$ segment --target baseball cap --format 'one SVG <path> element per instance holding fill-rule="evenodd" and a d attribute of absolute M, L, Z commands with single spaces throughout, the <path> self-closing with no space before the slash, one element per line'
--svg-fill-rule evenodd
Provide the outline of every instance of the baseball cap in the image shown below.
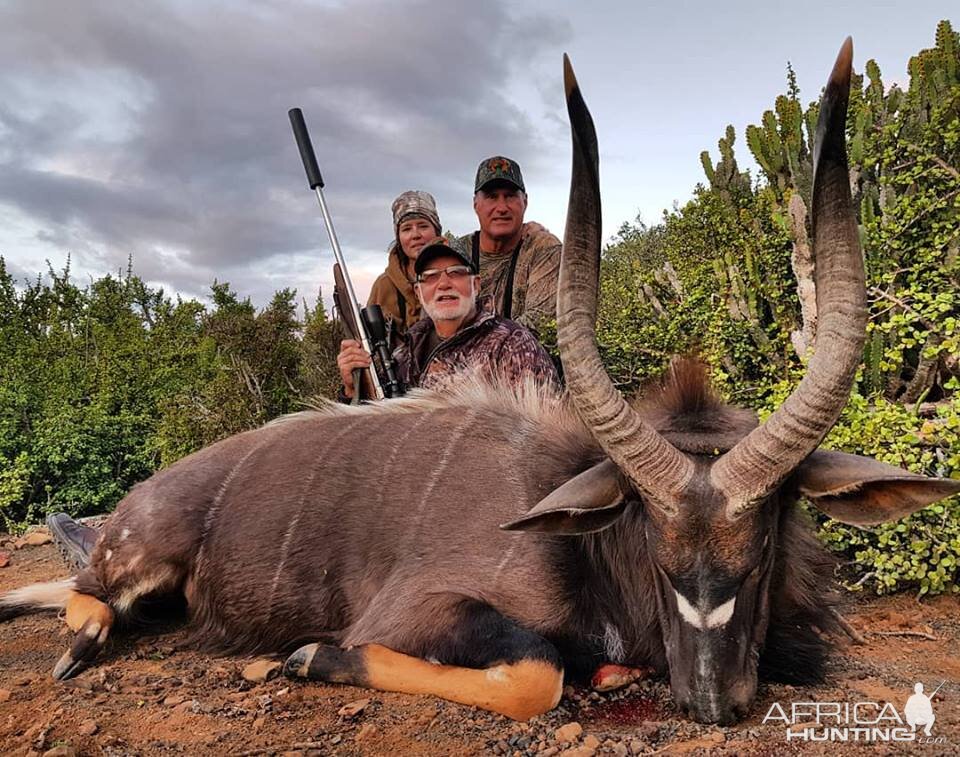
<path fill-rule="evenodd" d="M 465 265 L 469 267 L 475 275 L 477 270 L 473 262 L 471 254 L 459 240 L 450 240 L 444 237 L 438 238 L 424 246 L 420 251 L 414 264 L 415 273 L 419 276 L 428 266 L 431 261 L 442 256 L 452 256 L 458 259 Z"/>
<path fill-rule="evenodd" d="M 525 188 L 519 164 L 511 159 L 501 156 L 495 156 L 481 161 L 477 170 L 474 193 L 479 191 L 493 181 L 504 181 L 518 189 L 525 192 Z"/>

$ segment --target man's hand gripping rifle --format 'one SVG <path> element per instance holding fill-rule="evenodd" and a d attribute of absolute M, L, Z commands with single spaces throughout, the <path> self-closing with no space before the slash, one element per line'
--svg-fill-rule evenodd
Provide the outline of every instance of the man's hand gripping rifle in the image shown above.
<path fill-rule="evenodd" d="M 334 270 L 335 283 L 334 297 L 337 308 L 348 329 L 374 359 L 368 369 L 364 370 L 363 384 L 367 389 L 366 395 L 378 399 L 403 395 L 403 389 L 397 377 L 387 338 L 381 306 L 374 304 L 361 309 L 356 296 L 322 191 L 324 185 L 301 109 L 293 108 L 288 113 L 310 187 L 316 192 L 324 222 L 336 259 Z M 354 371 L 355 401 L 360 395 L 360 368 Z"/>

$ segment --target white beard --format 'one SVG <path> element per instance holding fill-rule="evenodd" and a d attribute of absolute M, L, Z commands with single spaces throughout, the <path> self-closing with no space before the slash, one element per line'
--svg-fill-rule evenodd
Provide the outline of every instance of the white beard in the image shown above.
<path fill-rule="evenodd" d="M 429 302 L 423 302 L 423 308 L 426 313 L 433 321 L 444 320 L 450 320 L 452 321 L 461 320 L 469 314 L 474 304 L 477 293 L 477 286 L 475 278 L 471 286 L 471 292 L 469 296 L 460 296 L 460 300 L 456 308 L 452 309 L 448 306 L 441 310 L 434 301 Z M 446 297 L 449 293 L 444 294 Z M 435 295 L 434 300 L 438 295 Z"/>

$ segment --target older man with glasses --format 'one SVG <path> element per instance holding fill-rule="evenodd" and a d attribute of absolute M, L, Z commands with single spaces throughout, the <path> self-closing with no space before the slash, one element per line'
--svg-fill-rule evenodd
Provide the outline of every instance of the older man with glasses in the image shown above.
<path fill-rule="evenodd" d="M 439 238 L 421 249 L 415 264 L 415 291 L 424 313 L 423 318 L 410 328 L 403 343 L 394 353 L 400 379 L 407 388 L 443 388 L 469 372 L 518 384 L 528 376 L 540 382 L 557 382 L 557 374 L 550 357 L 531 332 L 519 324 L 495 314 L 490 296 L 478 296 L 480 284 L 476 266 L 469 251 L 459 242 Z M 369 367 L 370 357 L 355 340 L 343 340 L 337 362 L 343 382 L 340 400 L 349 402 L 354 396 L 353 369 Z"/>

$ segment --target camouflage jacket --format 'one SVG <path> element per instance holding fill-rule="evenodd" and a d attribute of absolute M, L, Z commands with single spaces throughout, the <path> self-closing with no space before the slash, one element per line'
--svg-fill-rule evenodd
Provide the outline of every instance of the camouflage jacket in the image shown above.
<path fill-rule="evenodd" d="M 506 307 L 505 299 L 509 284 L 512 254 L 508 253 L 490 254 L 479 250 L 479 231 L 461 238 L 461 242 L 469 249 L 478 251 L 482 293 L 493 296 L 495 311 L 538 333 L 542 322 L 556 320 L 556 302 L 560 257 L 562 245 L 559 239 L 546 230 L 526 235 L 522 238 L 514 271 L 512 294 L 510 308 Z"/>
<path fill-rule="evenodd" d="M 516 384 L 529 375 L 542 382 L 558 382 L 557 373 L 549 355 L 530 331 L 513 321 L 495 315 L 491 297 L 479 297 L 478 312 L 474 320 L 448 339 L 436 343 L 433 321 L 425 315 L 408 330 L 403 345 L 394 352 L 400 379 L 406 387 L 441 388 L 467 372 L 477 372 L 486 377 L 501 376 Z"/>

